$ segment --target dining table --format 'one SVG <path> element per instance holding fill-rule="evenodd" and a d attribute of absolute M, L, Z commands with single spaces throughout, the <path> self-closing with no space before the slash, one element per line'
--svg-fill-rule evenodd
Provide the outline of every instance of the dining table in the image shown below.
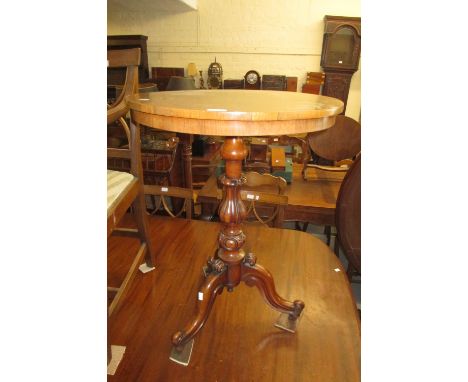
<path fill-rule="evenodd" d="M 321 240 L 308 233 L 246 224 L 244 228 L 246 235 L 245 248 L 254 248 L 264 265 L 274 274 L 277 288 L 288 300 L 300 295 L 305 303 L 296 335 L 276 329 L 272 324 L 277 313 L 263 304 L 261 295 L 242 283 L 232 294 L 226 291 L 220 294 L 209 318 L 197 337 L 196 349 L 188 366 L 184 367 L 170 360 L 168 355 L 171 350 L 171 336 L 197 308 L 197 291 L 207 253 L 216 252 L 221 223 L 152 216 L 149 219 L 150 234 L 159 239 L 153 242 L 158 262 L 154 271 L 136 276 L 123 303 L 115 312 L 109 323 L 109 340 L 114 345 L 125 346 L 125 353 L 114 375 L 108 375 L 108 381 L 123 382 L 214 381 L 325 381 L 355 382 L 360 380 L 360 321 L 345 270 L 336 256 Z M 108 272 L 110 281 L 117 283 L 124 277 L 126 268 L 132 261 L 130 254 L 138 245 L 138 240 L 128 237 L 110 237 L 108 244 Z"/>
<path fill-rule="evenodd" d="M 300 295 L 285 299 L 275 286 L 274 274 L 261 264 L 263 260 L 257 254 L 256 248 L 246 249 L 246 237 L 242 224 L 248 213 L 240 195 L 241 189 L 246 180 L 242 173 L 242 163 L 248 153 L 242 137 L 249 136 L 258 136 L 300 134 L 325 130 L 334 125 L 336 116 L 344 109 L 343 101 L 330 97 L 301 93 L 259 90 L 237 90 L 194 90 L 137 94 L 128 97 L 127 102 L 130 108 L 132 124 L 187 134 L 211 135 L 224 137 L 220 155 L 225 162 L 225 174 L 218 179 L 223 186 L 223 198 L 219 207 L 219 216 L 222 223 L 218 235 L 218 249 L 204 252 L 206 263 L 198 284 L 192 285 L 189 289 L 196 292 L 196 310 L 194 315 L 186 319 L 186 324 L 173 334 L 170 360 L 185 366 L 189 365 L 195 338 L 206 323 L 215 303 L 224 290 L 232 292 L 242 286 L 255 286 L 267 305 L 281 313 L 275 323 L 276 327 L 292 334 L 297 331 L 305 304 Z M 244 298 L 244 304 L 251 305 L 251 298 Z M 282 256 L 286 258 L 291 254 L 284 252 Z M 223 337 L 225 333 L 219 332 L 218 336 Z"/>

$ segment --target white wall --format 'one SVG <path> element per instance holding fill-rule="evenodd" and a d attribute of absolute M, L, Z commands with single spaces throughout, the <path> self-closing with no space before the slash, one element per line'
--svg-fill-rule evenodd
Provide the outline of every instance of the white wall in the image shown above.
<path fill-rule="evenodd" d="M 113 0 L 108 0 L 108 35 L 139 34 L 148 35 L 148 52 L 149 66 L 187 67 L 188 63 L 193 62 L 204 72 L 205 82 L 208 66 L 216 58 L 223 67 L 223 79 L 241 79 L 248 70 L 255 69 L 261 74 L 274 74 L 298 77 L 298 91 L 301 89 L 308 71 L 320 71 L 320 58 L 323 35 L 323 19 L 324 15 L 360 16 L 360 0 L 198 0 L 198 11 L 170 12 L 151 9 L 141 11 L 137 5 L 139 0 L 126 0 L 126 6 Z M 360 69 L 354 74 L 351 84 L 346 115 L 358 120 L 360 112 Z"/>

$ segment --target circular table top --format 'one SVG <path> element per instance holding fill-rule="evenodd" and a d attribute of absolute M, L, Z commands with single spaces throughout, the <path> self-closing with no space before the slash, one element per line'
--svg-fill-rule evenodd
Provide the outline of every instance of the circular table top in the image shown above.
<path fill-rule="evenodd" d="M 334 117 L 343 110 L 343 102 L 335 98 L 311 94 L 281 91 L 228 89 L 230 90 L 196 90 L 148 93 L 130 96 L 127 100 L 136 121 L 149 126 L 166 130 L 187 133 L 211 135 L 262 135 L 295 134 L 326 129 L 334 123 Z"/>

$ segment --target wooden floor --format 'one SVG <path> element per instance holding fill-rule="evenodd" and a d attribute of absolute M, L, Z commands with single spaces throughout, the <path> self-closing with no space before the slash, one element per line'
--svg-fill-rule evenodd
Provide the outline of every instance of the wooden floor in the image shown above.
<path fill-rule="evenodd" d="M 217 299 L 206 324 L 196 338 L 194 350 L 189 367 L 184 367 L 169 360 L 171 335 L 191 316 L 195 303 L 194 296 L 201 280 L 201 266 L 217 246 L 217 234 L 219 227 L 218 223 L 202 222 L 195 228 L 185 220 L 176 226 L 181 241 L 155 240 L 156 255 L 164 253 L 158 260 L 157 270 L 146 274 L 138 273 L 121 307 L 115 311 L 109 322 L 109 336 L 113 345 L 123 345 L 127 347 L 124 357 L 114 376 L 108 376 L 108 381 L 201 381 L 339 381 L 358 381 L 360 373 L 360 326 L 345 274 L 338 260 L 324 243 L 308 234 L 295 231 L 260 228 L 244 227 L 247 235 L 246 247 L 254 248 L 260 262 L 276 276 L 275 283 L 279 292 L 289 299 L 303 298 L 306 303 L 305 314 L 300 323 L 299 336 L 279 330 L 272 326 L 279 314 L 264 303 L 257 291 L 242 284 L 232 293 L 223 292 Z M 116 237 L 108 240 L 108 286 L 118 286 L 123 279 L 131 261 L 127 254 L 136 249 L 138 243 L 135 239 Z M 164 238 L 172 234 L 175 226 L 152 216 L 149 229 L 154 237 Z M 278 260 L 287 247 L 305 248 L 303 255 L 291 254 L 297 261 Z M 276 243 L 275 249 L 268 245 L 268 241 Z M 332 271 L 338 266 L 343 271 L 338 273 Z M 175 294 L 178 303 L 171 303 Z M 196 252 L 192 246 L 196 241 Z M 310 244 L 314 250 L 310 254 Z"/>

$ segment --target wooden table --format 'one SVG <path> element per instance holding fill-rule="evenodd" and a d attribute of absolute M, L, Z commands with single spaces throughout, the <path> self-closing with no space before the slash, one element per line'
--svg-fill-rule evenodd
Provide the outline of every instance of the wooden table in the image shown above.
<path fill-rule="evenodd" d="M 341 183 L 346 172 L 328 172 L 310 168 L 307 172 L 307 181 L 302 178 L 302 164 L 293 163 L 293 178 L 292 183 L 287 185 L 285 195 L 288 196 L 288 204 L 285 209 L 285 221 L 301 221 L 319 225 L 335 226 L 335 212 L 336 202 Z M 211 216 L 215 213 L 220 201 L 217 199 L 218 189 L 217 178 L 214 174 L 207 181 L 203 188 L 197 191 L 197 201 L 202 204 L 202 214 Z"/>
<path fill-rule="evenodd" d="M 109 376 L 109 381 L 136 381 L 140 382 L 173 381 L 318 381 L 360 381 L 360 324 L 345 271 L 336 257 L 326 245 L 312 235 L 298 231 L 250 226 L 245 226 L 246 240 L 245 247 L 254 249 L 264 265 L 274 274 L 278 291 L 287 298 L 301 297 L 306 304 L 297 333 L 293 335 L 275 328 L 273 323 L 278 313 L 266 306 L 258 292 L 242 284 L 232 293 L 223 292 L 219 297 L 203 329 L 197 336 L 190 364 L 185 368 L 169 360 L 171 348 L 171 336 L 196 309 L 197 289 L 202 278 L 201 269 L 206 259 L 206 253 L 213 253 L 217 247 L 217 240 L 221 223 L 150 217 L 150 233 L 159 239 L 154 242 L 158 262 L 155 272 L 137 275 L 127 295 L 126 300 L 115 313 L 109 327 L 111 344 L 126 346 L 125 354 L 114 376 Z M 109 238 L 109 272 L 110 282 L 118 283 L 123 276 L 125 268 L 131 260 L 127 255 L 138 243 L 134 238 Z"/>
<path fill-rule="evenodd" d="M 275 325 L 294 333 L 305 302 L 299 299 L 290 301 L 280 296 L 276 290 L 272 274 L 257 262 L 255 254 L 244 249 L 246 237 L 242 230 L 242 223 L 248 213 L 240 197 L 240 189 L 246 180 L 241 174 L 242 163 L 247 153 L 242 137 L 257 135 L 280 135 L 297 134 L 327 129 L 334 124 L 336 115 L 343 111 L 343 102 L 335 98 L 300 93 L 273 91 L 226 90 L 185 91 L 150 93 L 131 96 L 127 99 L 131 112 L 132 123 L 141 124 L 151 127 L 188 134 L 221 135 L 225 137 L 221 152 L 222 157 L 225 161 L 225 174 L 219 179 L 224 187 L 224 198 L 220 205 L 219 212 L 220 220 L 224 223 L 218 237 L 219 248 L 215 254 L 208 252 L 204 256 L 210 256 L 207 262 L 204 283 L 198 288 L 197 314 L 180 330 L 173 334 L 172 341 L 174 347 L 170 358 L 177 362 L 185 363 L 189 362 L 194 339 L 207 320 L 216 298 L 225 289 L 231 291 L 242 282 L 250 286 L 254 285 L 260 290 L 265 302 L 283 314 Z"/>

